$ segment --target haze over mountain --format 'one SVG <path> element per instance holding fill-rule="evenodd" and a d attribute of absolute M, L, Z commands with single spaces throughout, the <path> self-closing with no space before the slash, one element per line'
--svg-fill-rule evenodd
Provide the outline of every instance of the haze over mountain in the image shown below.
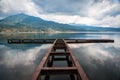
<path fill-rule="evenodd" d="M 51 33 L 60 32 L 72 32 L 87 31 L 120 31 L 120 28 L 110 28 L 96 27 L 81 25 L 71 25 L 58 23 L 50 21 L 47 21 L 37 17 L 31 16 L 24 14 L 16 14 L 18 15 L 13 15 L 5 18 L 1 20 L 0 21 L 0 32 L 48 32 L 46 33 L 53 32 Z"/>

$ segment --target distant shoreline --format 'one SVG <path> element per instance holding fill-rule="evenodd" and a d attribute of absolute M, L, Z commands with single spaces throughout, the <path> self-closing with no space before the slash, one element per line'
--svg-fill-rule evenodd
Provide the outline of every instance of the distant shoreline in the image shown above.
<path fill-rule="evenodd" d="M 38 33 L 45 34 L 53 34 L 66 33 L 120 33 L 120 32 L 109 31 L 107 32 L 92 32 L 87 31 L 83 32 L 55 32 L 51 33 L 47 32 L 49 33 L 45 32 L 0 32 L 0 34 L 32 34 L 30 33 L 34 34 Z"/>
<path fill-rule="evenodd" d="M 50 34 L 63 33 L 80 33 L 78 32 L 0 32 L 0 34 L 12 34 L 16 33 L 18 34 L 25 33 L 29 33 L 27 34 L 32 33 L 39 33 L 46 34 Z"/>

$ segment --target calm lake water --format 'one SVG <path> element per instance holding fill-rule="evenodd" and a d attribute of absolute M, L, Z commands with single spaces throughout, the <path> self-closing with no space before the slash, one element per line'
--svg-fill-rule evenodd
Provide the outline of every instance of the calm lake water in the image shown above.
<path fill-rule="evenodd" d="M 45 45 L 37 44 L 7 44 L 7 39 L 23 39 L 27 38 L 31 39 L 46 38 L 68 38 L 87 39 L 114 39 L 115 42 L 113 43 L 94 43 L 70 44 L 70 46 L 80 63 L 87 75 L 89 79 L 90 80 L 120 80 L 120 33 L 84 33 L 58 34 L 32 34 L 28 33 L 30 34 L 0 34 L 0 80 L 31 80 L 32 75 L 35 69 L 40 62 L 43 56 L 44 56 L 51 44 L 43 44 Z M 65 80 L 65 78 L 64 77 L 59 80 Z M 60 63 L 57 64 L 60 65 Z M 67 78 L 66 80 L 68 80 Z"/>

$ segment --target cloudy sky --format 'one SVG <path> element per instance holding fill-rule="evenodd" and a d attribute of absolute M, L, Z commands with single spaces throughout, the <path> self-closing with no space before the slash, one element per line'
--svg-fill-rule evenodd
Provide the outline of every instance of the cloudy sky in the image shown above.
<path fill-rule="evenodd" d="M 35 16 L 40 17 L 46 20 L 49 20 L 61 23 L 72 23 L 88 25 L 95 26 L 115 27 L 120 27 L 120 0 L 0 0 L 0 19 L 1 19 L 5 17 L 16 14 L 23 13 Z"/>

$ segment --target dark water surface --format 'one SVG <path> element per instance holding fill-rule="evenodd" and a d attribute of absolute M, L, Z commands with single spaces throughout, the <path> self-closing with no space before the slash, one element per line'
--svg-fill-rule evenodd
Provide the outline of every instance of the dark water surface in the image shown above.
<path fill-rule="evenodd" d="M 79 61 L 81 65 L 85 71 L 90 80 L 120 80 L 120 33 L 84 33 L 58 34 L 33 34 L 28 33 L 30 34 L 0 34 L 0 80 L 31 80 L 32 75 L 35 69 L 47 51 L 51 44 L 13 44 L 7 44 L 7 39 L 23 39 L 30 38 L 28 39 L 51 38 L 71 38 L 94 39 L 113 39 L 116 41 L 113 43 L 94 43 L 76 44 L 70 44 L 70 46 L 72 49 L 75 55 Z M 61 80 L 65 79 L 64 77 L 59 80 Z M 60 63 L 56 63 L 59 65 L 60 65 Z M 54 79 L 55 79 L 54 75 L 53 78 Z M 67 78 L 66 80 L 68 80 Z"/>

